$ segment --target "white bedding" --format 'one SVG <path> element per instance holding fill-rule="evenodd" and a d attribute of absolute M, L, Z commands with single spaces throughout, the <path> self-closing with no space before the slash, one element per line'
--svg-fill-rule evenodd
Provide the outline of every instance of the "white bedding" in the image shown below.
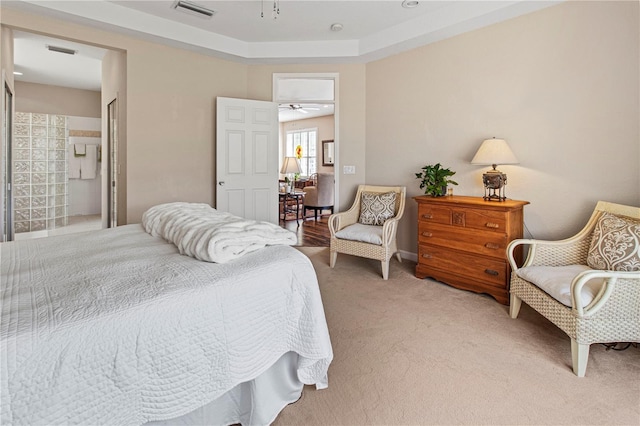
<path fill-rule="evenodd" d="M 149 234 L 160 237 L 176 245 L 180 253 L 208 262 L 224 263 L 241 257 L 269 245 L 293 245 L 298 241 L 295 233 L 268 222 L 252 220 L 237 216 L 227 212 L 220 212 L 208 205 L 203 203 L 174 202 L 153 206 L 144 213 L 142 219 L 142 225 Z"/>
<path fill-rule="evenodd" d="M 289 246 L 268 247 L 226 264 L 207 263 L 179 254 L 175 246 L 145 232 L 140 225 L 128 225 L 109 230 L 0 244 L 1 299 L 0 308 L 1 365 L 0 424 L 140 424 L 153 420 L 171 419 L 189 412 L 213 400 L 238 384 L 256 378 L 287 352 L 292 351 L 300 355 L 298 378 L 304 383 L 326 388 L 328 367 L 333 356 L 315 272 L 308 258 Z"/>

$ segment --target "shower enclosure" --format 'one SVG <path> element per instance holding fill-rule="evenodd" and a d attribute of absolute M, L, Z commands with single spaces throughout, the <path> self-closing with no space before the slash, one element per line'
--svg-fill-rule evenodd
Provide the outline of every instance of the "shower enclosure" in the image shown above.
<path fill-rule="evenodd" d="M 15 233 L 50 230 L 67 225 L 68 203 L 67 147 L 68 133 L 67 116 L 16 112 L 15 117 L 12 151 L 13 163 L 13 188 L 14 227 Z"/>

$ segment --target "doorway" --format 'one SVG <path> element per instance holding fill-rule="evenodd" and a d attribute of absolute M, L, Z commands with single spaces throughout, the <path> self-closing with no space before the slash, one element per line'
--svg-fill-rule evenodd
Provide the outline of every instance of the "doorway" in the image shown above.
<path fill-rule="evenodd" d="M 41 137 L 46 143 L 45 159 L 32 157 L 31 173 L 40 171 L 42 164 L 49 165 L 49 174 L 57 176 L 54 184 L 44 183 L 38 187 L 30 186 L 30 192 L 23 191 L 18 193 L 12 185 L 13 194 L 9 197 L 5 188 L 2 195 L 2 224 L 10 220 L 11 239 L 33 238 L 99 229 L 110 225 L 106 223 L 107 209 L 102 207 L 106 201 L 107 186 L 102 177 L 106 172 L 110 152 L 106 148 L 106 126 L 102 125 L 107 110 L 101 105 L 104 88 L 102 73 L 102 62 L 112 50 L 67 39 L 59 39 L 45 35 L 15 30 L 13 34 L 15 70 L 23 72 L 24 76 L 14 77 L 20 96 L 13 101 L 14 109 L 21 108 L 9 118 L 17 123 L 17 114 L 44 116 L 55 124 L 46 126 L 49 131 L 53 129 L 58 132 Z M 3 146 L 3 157 L 15 169 L 14 161 L 25 161 L 26 148 L 14 149 L 19 138 L 23 143 L 26 138 L 13 135 L 12 152 L 8 154 Z M 29 212 L 29 230 L 25 230 L 26 217 L 17 215 L 18 208 Z M 61 54 L 50 47 L 63 46 L 74 54 Z M 37 140 L 28 148 L 39 155 L 35 150 L 44 147 L 36 146 L 42 140 Z M 41 198 L 46 199 L 46 209 L 39 209 L 37 204 Z M 33 227 L 33 220 L 38 219 L 42 210 L 47 212 Z M 76 175 L 77 168 L 81 168 L 81 175 Z M 61 191 L 63 183 L 68 191 Z M 57 152 L 50 152 L 53 145 Z M 30 209 L 24 207 L 27 200 Z M 3 125 L 7 121 L 3 114 Z"/>
<path fill-rule="evenodd" d="M 296 110 L 304 109 L 303 104 L 311 111 L 314 107 L 321 108 L 329 105 L 333 111 L 333 142 L 334 156 L 331 166 L 327 166 L 322 160 L 322 140 L 328 138 L 318 137 L 316 153 L 318 153 L 317 160 L 319 169 L 333 170 L 335 187 L 334 194 L 334 206 L 338 206 L 339 186 L 339 140 L 339 105 L 338 101 L 339 85 L 339 73 L 273 73 L 273 101 L 284 107 L 284 110 L 291 109 L 295 115 Z M 281 133 L 281 147 L 284 146 L 286 136 Z M 281 161 L 286 154 L 283 149 L 280 153 Z"/>

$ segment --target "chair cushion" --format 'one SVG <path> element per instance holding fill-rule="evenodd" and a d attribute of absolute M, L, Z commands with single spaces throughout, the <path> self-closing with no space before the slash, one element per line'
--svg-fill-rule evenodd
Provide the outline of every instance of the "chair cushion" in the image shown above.
<path fill-rule="evenodd" d="M 362 192 L 361 197 L 360 215 L 358 221 L 360 223 L 366 225 L 383 225 L 386 220 L 395 216 L 396 192 L 391 191 L 386 193 Z"/>
<path fill-rule="evenodd" d="M 382 226 L 369 225 L 365 225 L 358 223 L 350 225 L 336 232 L 335 236 L 340 239 L 364 242 L 382 246 Z"/>
<path fill-rule="evenodd" d="M 566 266 L 532 266 L 521 268 L 516 271 L 517 276 L 537 286 L 559 302 L 569 307 L 572 307 L 571 294 L 571 282 L 580 273 L 587 270 L 592 270 L 588 265 L 568 265 Z M 604 284 L 604 279 L 600 278 L 596 278 L 588 281 L 583 287 L 580 295 L 583 306 L 587 306 L 593 300 Z"/>
<path fill-rule="evenodd" d="M 592 269 L 623 271 L 640 271 L 640 220 L 636 220 L 626 217 L 604 212 L 598 220 L 593 231 L 591 244 L 588 252 L 587 263 Z"/>

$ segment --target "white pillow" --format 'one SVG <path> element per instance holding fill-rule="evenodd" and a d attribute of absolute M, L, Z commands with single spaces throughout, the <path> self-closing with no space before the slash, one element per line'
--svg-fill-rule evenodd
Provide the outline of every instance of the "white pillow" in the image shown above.
<path fill-rule="evenodd" d="M 382 226 L 370 225 L 364 225 L 359 223 L 355 223 L 342 229 L 335 234 L 336 238 L 354 241 L 359 241 L 378 245 L 382 245 Z"/>
<path fill-rule="evenodd" d="M 592 269 L 586 265 L 570 265 L 566 266 L 532 266 L 521 268 L 515 272 L 521 278 L 534 284 L 558 301 L 568 307 L 572 307 L 571 294 L 571 282 L 579 273 Z M 601 289 L 604 282 L 604 278 L 596 278 L 588 281 L 583 287 L 580 296 L 582 302 L 582 306 L 587 306 L 594 298 Z"/>

